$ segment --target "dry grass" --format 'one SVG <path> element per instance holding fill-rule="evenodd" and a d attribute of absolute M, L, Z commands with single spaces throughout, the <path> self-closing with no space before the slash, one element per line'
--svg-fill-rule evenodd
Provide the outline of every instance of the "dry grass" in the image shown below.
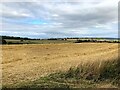
<path fill-rule="evenodd" d="M 103 60 L 103 61 L 110 60 L 114 59 L 118 57 L 118 44 L 108 43 L 83 43 L 81 44 L 54 44 L 36 45 L 7 45 L 3 46 L 2 51 L 3 49 L 3 60 L 2 64 L 3 68 L 3 85 L 14 85 L 20 83 L 24 81 L 25 82 L 38 79 L 40 76 L 44 76 L 58 71 L 65 71 L 69 69 L 71 67 L 76 66 L 89 62 L 99 61 L 99 62 Z"/>

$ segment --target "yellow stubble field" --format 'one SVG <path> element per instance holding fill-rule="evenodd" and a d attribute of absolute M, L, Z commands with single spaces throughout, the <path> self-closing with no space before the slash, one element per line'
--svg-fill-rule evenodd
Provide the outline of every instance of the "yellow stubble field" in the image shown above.
<path fill-rule="evenodd" d="M 88 62 L 107 60 L 111 60 L 118 57 L 118 44 L 116 43 L 81 43 L 77 44 L 41 44 L 15 45 L 3 45 L 2 48 L 2 79 L 3 85 L 14 85 L 22 82 L 33 81 L 43 76 L 59 71 L 65 71 L 69 69 L 70 67 L 75 66 L 76 66 L 83 63 Z"/>

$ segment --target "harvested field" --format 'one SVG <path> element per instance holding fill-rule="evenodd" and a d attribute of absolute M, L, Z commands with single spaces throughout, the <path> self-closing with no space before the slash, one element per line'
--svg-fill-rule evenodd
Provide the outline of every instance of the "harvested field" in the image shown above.
<path fill-rule="evenodd" d="M 2 76 L 3 82 L 3 86 L 5 85 L 7 86 L 12 85 L 16 85 L 24 81 L 25 82 L 32 81 L 38 79 L 38 78 L 55 72 L 60 71 L 65 71 L 69 69 L 69 68 L 73 66 L 77 66 L 83 63 L 88 62 L 107 60 L 109 60 L 116 59 L 118 56 L 118 44 L 116 43 L 81 43 L 77 44 L 44 44 L 38 45 L 40 44 L 34 45 L 35 44 L 27 45 L 6 45 L 2 46 L 2 50 L 3 56 L 2 55 L 3 60 L 2 62 L 3 78 Z"/>

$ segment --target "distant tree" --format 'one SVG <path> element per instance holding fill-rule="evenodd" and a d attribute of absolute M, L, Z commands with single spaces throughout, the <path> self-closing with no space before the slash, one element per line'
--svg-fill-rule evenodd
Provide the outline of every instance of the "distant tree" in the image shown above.
<path fill-rule="evenodd" d="M 50 39 L 46 39 L 49 40 L 59 40 L 56 38 L 48 38 Z"/>
<path fill-rule="evenodd" d="M 23 42 L 23 39 L 19 40 L 22 42 Z"/>
<path fill-rule="evenodd" d="M 0 39 L 0 44 L 7 44 L 6 40 L 2 39 L 1 41 Z"/>
<path fill-rule="evenodd" d="M 64 38 L 64 40 L 67 40 L 67 38 Z"/>

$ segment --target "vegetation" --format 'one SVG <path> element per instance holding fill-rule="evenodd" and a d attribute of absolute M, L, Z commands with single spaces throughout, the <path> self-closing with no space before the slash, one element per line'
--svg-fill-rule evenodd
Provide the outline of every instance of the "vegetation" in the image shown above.
<path fill-rule="evenodd" d="M 38 39 L 24 38 L 20 37 L 6 36 L 2 36 L 2 39 L 6 40 L 7 43 L 4 44 L 43 44 L 58 43 L 80 43 L 85 42 L 100 43 L 120 43 L 120 40 L 115 38 L 54 38 L 42 39 Z"/>
<path fill-rule="evenodd" d="M 32 44 L 26 45 L 6 45 L 2 46 L 2 55 L 3 59 L 2 63 L 3 73 L 2 72 L 3 87 L 10 88 L 27 88 L 25 89 L 34 88 L 48 88 L 78 88 L 96 88 L 94 87 L 101 88 L 115 88 L 120 86 L 119 82 L 120 68 L 120 60 L 117 60 L 118 56 L 118 50 L 119 48 L 117 43 L 85 43 L 77 44 L 73 43 L 75 44 L 51 44 L 35 45 L 37 44 L 31 45 Z M 22 42 L 25 40 L 21 41 Z"/>
<path fill-rule="evenodd" d="M 24 40 L 32 40 L 29 38 L 24 38 L 20 37 L 8 36 L 1 36 L 3 40 L 4 39 L 10 39 L 19 40 L 23 39 Z"/>
<path fill-rule="evenodd" d="M 28 89 L 31 88 L 70 88 L 68 89 L 73 88 L 99 88 L 103 86 L 105 87 L 103 88 L 120 88 L 120 64 L 118 63 L 120 60 L 120 59 L 116 60 L 111 60 L 100 62 L 85 63 L 85 64 L 77 66 L 78 67 L 71 67 L 68 71 L 64 72 L 60 72 L 48 75 L 49 76 L 42 77 L 39 79 L 31 82 L 25 83 L 21 83 L 21 84 L 15 87 Z M 98 64 L 99 66 L 99 67 L 97 66 Z"/>
<path fill-rule="evenodd" d="M 2 39 L 1 41 L 0 39 L 0 44 L 7 44 L 6 40 Z"/>
<path fill-rule="evenodd" d="M 73 41 L 69 41 L 61 40 L 18 40 L 6 39 L 8 45 L 13 44 L 49 44 L 53 43 L 51 44 L 62 43 L 73 43 Z"/>
<path fill-rule="evenodd" d="M 85 40 L 80 39 L 82 40 L 78 40 L 74 43 L 77 43 L 87 42 L 100 43 L 120 43 L 120 41 L 118 40 L 103 40 L 91 39 L 83 39 Z"/>

